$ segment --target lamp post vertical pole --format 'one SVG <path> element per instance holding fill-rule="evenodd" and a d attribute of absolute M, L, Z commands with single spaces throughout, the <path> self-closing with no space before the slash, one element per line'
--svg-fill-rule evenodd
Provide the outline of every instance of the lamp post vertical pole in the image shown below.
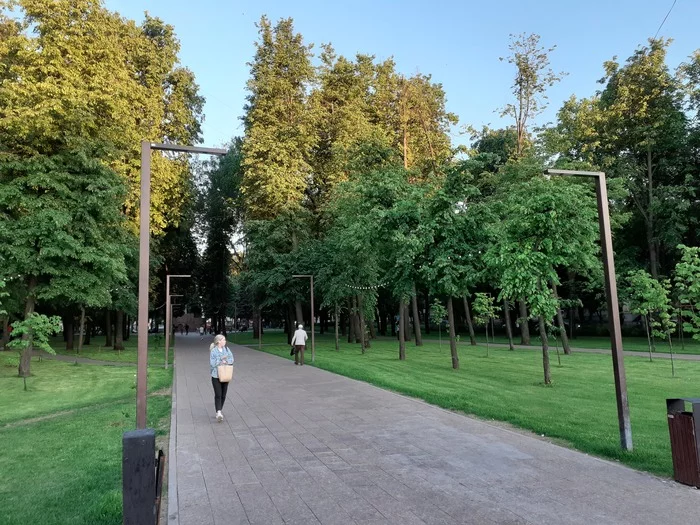
<path fill-rule="evenodd" d="M 148 294 L 150 249 L 149 251 L 150 231 L 150 192 L 151 150 L 150 143 L 142 140 L 141 147 L 140 226 L 139 259 L 138 314 L 137 361 L 137 402 L 136 429 L 146 429 L 146 407 L 148 332 Z"/>
<path fill-rule="evenodd" d="M 616 282 L 616 278 L 609 211 L 609 204 L 607 192 L 606 177 L 604 172 L 598 172 L 571 170 L 547 169 L 544 174 L 552 175 L 595 177 L 599 227 L 608 315 L 616 396 L 621 448 L 629 451 L 633 449 L 630 415 L 624 364 L 624 357 Z"/>
<path fill-rule="evenodd" d="M 168 369 L 168 358 L 171 334 L 172 313 L 170 306 L 170 275 L 166 275 L 166 303 L 165 314 L 166 318 L 165 327 L 165 369 Z"/>
<path fill-rule="evenodd" d="M 601 173 L 596 178 L 596 195 L 597 199 L 604 274 L 612 353 L 621 446 L 625 450 L 633 450 L 629 405 L 628 401 L 621 332 L 614 260 L 608 204 L 608 200 L 605 174 Z"/>
<path fill-rule="evenodd" d="M 311 335 L 312 357 L 312 364 L 315 360 L 315 341 L 314 337 L 315 329 L 315 323 L 314 300 L 314 278 L 312 274 L 310 277 L 310 283 L 311 305 Z"/>

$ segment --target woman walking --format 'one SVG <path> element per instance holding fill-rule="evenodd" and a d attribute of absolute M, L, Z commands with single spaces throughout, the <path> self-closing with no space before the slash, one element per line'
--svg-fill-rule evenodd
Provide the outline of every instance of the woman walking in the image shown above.
<path fill-rule="evenodd" d="M 217 366 L 224 364 L 234 365 L 234 358 L 232 352 L 226 345 L 226 340 L 224 336 L 220 334 L 214 338 L 214 342 L 210 346 L 210 364 L 212 383 L 214 391 L 214 397 L 217 422 L 223 421 L 222 409 L 225 401 L 229 382 L 219 382 Z"/>

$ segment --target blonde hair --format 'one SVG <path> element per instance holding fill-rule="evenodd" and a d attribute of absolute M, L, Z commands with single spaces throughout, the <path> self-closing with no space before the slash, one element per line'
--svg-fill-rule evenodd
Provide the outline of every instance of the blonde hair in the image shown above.
<path fill-rule="evenodd" d="M 214 340 L 210 345 L 210 350 L 212 350 L 220 341 L 224 341 L 225 339 L 225 337 L 221 334 L 217 334 L 214 339 Z"/>

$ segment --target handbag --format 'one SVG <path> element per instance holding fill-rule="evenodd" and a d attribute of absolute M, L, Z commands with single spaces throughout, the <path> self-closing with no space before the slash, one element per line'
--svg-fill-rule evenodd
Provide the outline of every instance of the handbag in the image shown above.
<path fill-rule="evenodd" d="M 290 356 L 294 356 L 295 354 L 295 346 L 293 345 L 292 344 L 290 352 Z"/>
<path fill-rule="evenodd" d="M 226 383 L 231 381 L 232 379 L 234 366 L 227 364 L 222 364 L 217 366 L 218 379 L 222 383 Z"/>

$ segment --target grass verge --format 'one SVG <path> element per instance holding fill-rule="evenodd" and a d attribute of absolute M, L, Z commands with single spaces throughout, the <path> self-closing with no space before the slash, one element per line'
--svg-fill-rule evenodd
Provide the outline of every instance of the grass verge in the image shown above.
<path fill-rule="evenodd" d="M 135 428 L 135 408 L 134 369 L 116 367 L 72 364 L 34 358 L 26 393 L 16 371 L 12 354 L 0 351 L 0 399 L 4 400 L 0 418 L 0 506 L 3 525 L 23 525 L 29 523 L 56 524 L 122 524 L 121 470 L 122 434 Z M 162 441 L 169 432 L 171 398 L 169 394 L 172 377 L 172 370 L 149 369 L 148 426 L 156 429 L 157 439 Z"/>

